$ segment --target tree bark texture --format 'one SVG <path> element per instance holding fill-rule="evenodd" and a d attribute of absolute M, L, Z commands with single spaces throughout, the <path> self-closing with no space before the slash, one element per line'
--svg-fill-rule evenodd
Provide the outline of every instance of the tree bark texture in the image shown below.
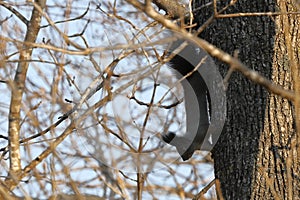
<path fill-rule="evenodd" d="M 291 195 L 295 198 L 300 196 L 299 191 L 299 165 L 296 158 L 296 149 L 292 155 L 291 146 L 291 141 L 295 140 L 295 130 L 292 103 L 282 98 L 268 93 L 264 88 L 251 82 L 238 73 L 233 73 L 229 81 L 227 93 L 227 121 L 217 144 L 213 150 L 213 156 L 215 163 L 215 177 L 220 179 L 222 192 L 225 199 L 277 199 L 289 199 Z M 293 21 L 290 15 L 279 15 L 277 16 L 255 16 L 216 18 L 199 36 L 203 38 L 225 51 L 232 54 L 236 51 L 239 59 L 250 68 L 258 71 L 264 76 L 289 89 L 293 89 L 291 70 L 288 60 L 286 46 L 282 30 L 283 16 L 288 17 L 293 27 L 290 27 L 295 49 L 300 48 L 295 46 L 298 33 L 295 26 L 299 26 L 299 19 Z M 279 2 L 271 0 L 256 0 L 252 1 L 238 0 L 235 4 L 229 7 L 223 14 L 263 12 L 280 12 Z M 213 15 L 212 5 L 198 11 L 195 15 L 199 27 Z M 228 70 L 228 66 L 216 60 L 217 65 L 224 76 Z M 217 1 L 217 9 L 220 10 L 231 2 L 227 1 Z M 210 2 L 209 0 L 200 0 L 195 3 L 195 8 Z"/>

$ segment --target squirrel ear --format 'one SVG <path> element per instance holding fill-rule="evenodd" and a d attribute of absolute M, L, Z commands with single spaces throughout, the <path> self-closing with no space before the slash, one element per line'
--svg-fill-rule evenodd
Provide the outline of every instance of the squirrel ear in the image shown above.
<path fill-rule="evenodd" d="M 163 134 L 162 137 L 163 141 L 169 144 L 175 137 L 177 135 L 173 132 L 168 132 L 167 134 Z"/>

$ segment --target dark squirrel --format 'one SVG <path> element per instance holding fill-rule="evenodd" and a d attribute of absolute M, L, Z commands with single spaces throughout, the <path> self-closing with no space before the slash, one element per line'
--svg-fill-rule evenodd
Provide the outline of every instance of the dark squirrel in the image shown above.
<path fill-rule="evenodd" d="M 175 132 L 170 132 L 162 135 L 162 139 L 167 143 L 173 146 L 175 146 L 178 152 L 181 156 L 183 160 L 188 160 L 193 154 L 195 150 L 206 150 L 206 145 L 209 145 L 205 139 L 210 123 L 210 97 L 208 88 L 202 76 L 198 70 L 195 70 L 195 66 L 185 59 L 186 56 L 190 56 L 195 57 L 200 56 L 198 52 L 193 47 L 187 46 L 180 53 L 180 55 L 176 54 L 169 62 L 169 66 L 178 72 L 183 76 L 187 75 L 186 80 L 193 90 L 198 102 L 194 105 L 189 103 L 189 99 L 185 98 L 186 120 L 187 132 L 182 136 L 178 136 Z M 198 125 L 196 133 L 189 132 L 189 126 L 196 126 Z M 192 112 L 196 112 L 199 111 L 199 114 L 195 119 Z M 183 85 L 185 96 L 186 98 L 187 88 Z M 190 75 L 187 74 L 193 71 Z"/>

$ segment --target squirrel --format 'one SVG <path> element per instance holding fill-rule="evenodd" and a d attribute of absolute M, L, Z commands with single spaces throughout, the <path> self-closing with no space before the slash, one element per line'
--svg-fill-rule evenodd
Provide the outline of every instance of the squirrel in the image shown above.
<path fill-rule="evenodd" d="M 203 149 L 202 145 L 204 142 L 210 123 L 210 97 L 209 93 L 208 88 L 202 76 L 198 70 L 194 70 L 195 66 L 185 59 L 186 55 L 191 55 L 196 58 L 200 56 L 197 52 L 193 47 L 187 46 L 178 54 L 174 55 L 168 63 L 169 67 L 179 72 L 180 76 L 187 76 L 186 81 L 182 83 L 185 98 L 186 120 L 186 127 L 187 133 L 182 136 L 178 136 L 175 132 L 170 132 L 162 135 L 162 139 L 167 143 L 171 145 L 176 147 L 178 152 L 181 156 L 183 160 L 188 160 L 193 154 L 195 150 Z M 191 95 L 194 95 L 194 99 L 192 99 Z"/>

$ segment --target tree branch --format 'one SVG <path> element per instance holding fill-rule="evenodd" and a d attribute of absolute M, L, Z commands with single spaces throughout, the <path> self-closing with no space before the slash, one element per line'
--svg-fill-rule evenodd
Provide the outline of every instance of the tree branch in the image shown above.
<path fill-rule="evenodd" d="M 7 3 L 3 1 L 0 1 L 0 5 L 1 5 L 6 8 L 6 9 L 10 11 L 16 16 L 26 25 L 28 25 L 29 21 L 19 12 L 17 10 Z"/>
<path fill-rule="evenodd" d="M 153 0 L 153 3 L 157 5 L 158 8 L 164 10 L 167 14 L 170 17 L 174 19 L 178 18 L 183 17 L 188 13 L 187 10 L 183 4 L 180 4 L 178 0 Z"/>
<path fill-rule="evenodd" d="M 209 189 L 214 185 L 215 185 L 215 183 L 216 179 L 213 179 L 210 183 L 203 188 L 198 194 L 194 196 L 192 200 L 202 200 L 204 198 L 204 194 L 206 194 Z"/>
<path fill-rule="evenodd" d="M 20 151 L 19 135 L 20 133 L 20 113 L 22 102 L 22 97 L 24 92 L 26 76 L 29 64 L 29 62 L 19 62 L 17 68 L 17 69 L 13 83 L 11 85 L 12 88 L 9 115 L 9 126 L 8 130 L 9 140 L 10 164 L 10 175 L 14 176 L 21 172 Z M 34 43 L 36 39 L 40 29 L 40 25 L 42 13 L 35 8 L 34 7 L 31 18 L 27 26 L 27 30 L 24 42 Z M 25 60 L 29 60 L 32 54 L 32 48 L 24 43 L 20 53 L 20 61 Z M 45 0 L 40 0 L 36 3 L 43 9 L 45 6 Z"/>

